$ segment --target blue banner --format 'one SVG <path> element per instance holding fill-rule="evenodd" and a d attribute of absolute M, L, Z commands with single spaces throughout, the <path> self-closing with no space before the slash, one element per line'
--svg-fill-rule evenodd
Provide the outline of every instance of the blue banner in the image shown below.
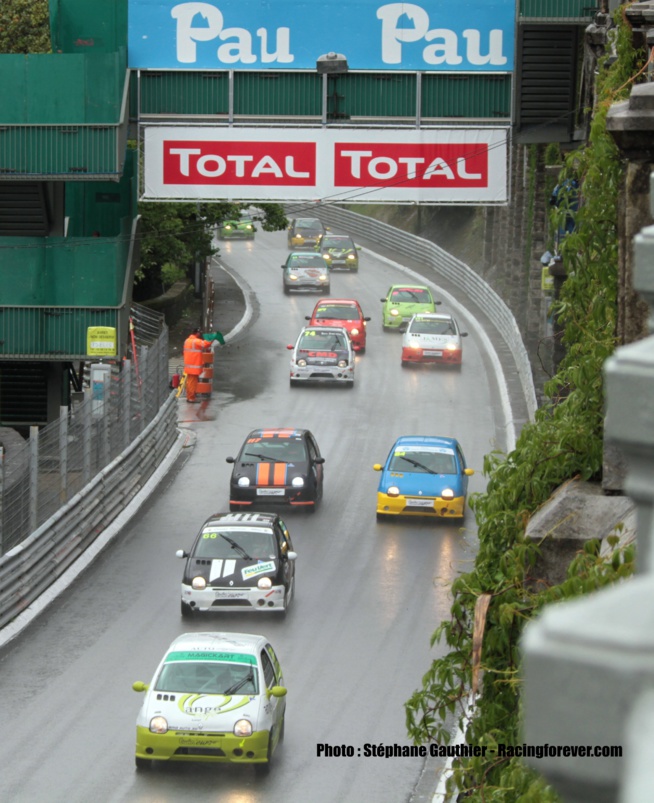
<path fill-rule="evenodd" d="M 252 70 L 315 69 L 318 57 L 333 52 L 345 55 L 350 69 L 384 71 L 391 70 L 469 72 L 508 72 L 513 71 L 515 0 L 423 0 L 385 3 L 381 0 L 242 0 L 212 0 L 208 2 L 179 2 L 175 0 L 129 0 L 129 66 L 135 69 Z"/>

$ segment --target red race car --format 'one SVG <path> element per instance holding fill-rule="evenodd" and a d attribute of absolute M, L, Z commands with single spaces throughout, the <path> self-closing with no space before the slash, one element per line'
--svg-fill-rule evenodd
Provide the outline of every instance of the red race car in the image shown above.
<path fill-rule="evenodd" d="M 304 316 L 310 322 L 310 326 L 333 326 L 347 329 L 355 352 L 364 352 L 366 345 L 366 325 L 370 318 L 364 316 L 359 303 L 353 299 L 343 299 L 323 298 L 318 301 L 311 316 Z"/>

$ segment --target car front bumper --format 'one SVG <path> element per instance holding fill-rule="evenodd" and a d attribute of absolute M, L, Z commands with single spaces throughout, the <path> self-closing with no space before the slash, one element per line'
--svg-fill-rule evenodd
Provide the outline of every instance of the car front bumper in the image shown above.
<path fill-rule="evenodd" d="M 261 611 L 284 610 L 285 587 L 282 585 L 273 587 L 269 589 L 260 589 L 256 587 L 239 587 L 207 588 L 201 591 L 194 589 L 189 585 L 183 583 L 181 587 L 181 596 L 182 602 L 190 606 L 193 611 L 204 612 L 218 610 Z"/>
<path fill-rule="evenodd" d="M 238 737 L 231 733 L 209 733 L 171 729 L 166 734 L 153 734 L 147 727 L 137 726 L 135 754 L 137 758 L 161 761 L 241 763 L 266 763 L 270 732 L 266 730 L 256 731 L 249 737 Z"/>
<path fill-rule="evenodd" d="M 305 238 L 301 237 L 294 237 L 290 238 L 289 243 L 290 247 L 295 248 L 314 248 L 317 244 L 319 240 L 319 237 L 309 237 Z"/>
<path fill-rule="evenodd" d="M 465 497 L 457 497 L 451 500 L 445 500 L 439 497 L 422 497 L 401 495 L 392 497 L 379 491 L 377 497 L 377 513 L 390 516 L 395 515 L 431 517 L 438 518 L 463 518 L 465 509 Z"/>
<path fill-rule="evenodd" d="M 329 281 L 323 282 L 288 282 L 284 281 L 284 286 L 288 291 L 301 292 L 329 292 L 330 288 L 330 284 Z"/>
<path fill-rule="evenodd" d="M 309 365 L 303 367 L 291 365 L 290 379 L 294 382 L 345 383 L 352 383 L 354 380 L 354 365 L 349 365 L 343 368 L 336 366 L 331 366 Z"/>
<path fill-rule="evenodd" d="M 259 509 L 263 506 L 269 507 L 281 505 L 299 507 L 315 507 L 315 490 L 306 484 L 300 488 L 291 486 L 273 487 L 269 488 L 258 486 L 244 486 L 232 487 L 230 491 L 230 506 L 237 507 L 245 512 L 255 508 Z"/>
<path fill-rule="evenodd" d="M 460 365 L 462 361 L 462 353 L 461 349 L 428 349 L 402 348 L 402 361 L 406 362 L 423 363 L 435 363 L 453 365 Z"/>
<path fill-rule="evenodd" d="M 405 316 L 399 315 L 395 316 L 389 315 L 383 315 L 383 323 L 384 327 L 395 329 L 401 329 L 406 328 L 408 324 L 413 316 L 411 315 Z"/>

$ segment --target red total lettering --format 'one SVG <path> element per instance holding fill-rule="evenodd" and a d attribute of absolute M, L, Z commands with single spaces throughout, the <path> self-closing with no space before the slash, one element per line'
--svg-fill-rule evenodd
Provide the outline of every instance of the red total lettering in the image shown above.
<path fill-rule="evenodd" d="M 312 142 L 238 142 L 216 141 L 180 141 L 166 140 L 164 144 L 163 163 L 164 185 L 295 186 L 314 186 L 316 182 L 316 144 Z"/>

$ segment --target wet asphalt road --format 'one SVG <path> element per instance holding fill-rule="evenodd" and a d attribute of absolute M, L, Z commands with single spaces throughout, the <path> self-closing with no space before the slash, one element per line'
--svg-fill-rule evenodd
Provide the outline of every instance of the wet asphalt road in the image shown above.
<path fill-rule="evenodd" d="M 238 277 L 253 307 L 250 323 L 217 354 L 213 398 L 193 407 L 180 400 L 180 425 L 194 436 L 160 487 L 113 543 L 73 586 L 0 653 L 3 738 L 0 743 L 0 800 L 14 803 L 101 802 L 342 803 L 411 801 L 418 785 L 430 786 L 422 759 L 359 757 L 366 744 L 407 745 L 404 705 L 441 646 L 429 647 L 430 634 L 449 611 L 449 587 L 457 572 L 468 567 L 476 550 L 476 530 L 470 511 L 463 531 L 453 524 L 415 521 L 375 522 L 375 493 L 379 476 L 371 464 L 383 462 L 395 438 L 405 433 L 457 436 L 475 473 L 469 490 L 481 491 L 483 455 L 501 447 L 503 412 L 472 322 L 455 309 L 461 328 L 471 333 L 464 343 L 464 366 L 460 373 L 426 367 L 400 368 L 401 336 L 381 330 L 380 300 L 391 283 L 407 280 L 396 268 L 364 252 L 359 275 L 332 274 L 332 297 L 356 297 L 370 317 L 367 352 L 357 358 L 355 389 L 289 387 L 287 344 L 293 342 L 319 296 L 284 296 L 280 266 L 287 254 L 285 233 L 258 234 L 255 242 L 222 243 L 221 262 Z M 314 516 L 294 511 L 286 519 L 298 554 L 296 600 L 284 621 L 264 614 L 221 614 L 183 622 L 178 611 L 182 565 L 174 550 L 189 546 L 204 518 L 228 507 L 229 454 L 234 456 L 250 428 L 280 426 L 311 428 L 326 459 L 324 502 Z M 270 776 L 258 780 L 251 768 L 210 765 L 169 765 L 142 774 L 134 771 L 134 722 L 141 698 L 130 689 L 133 680 L 149 681 L 163 651 L 177 635 L 190 629 L 260 632 L 268 636 L 280 657 L 288 687 L 286 737 Z M 318 757 L 318 744 L 353 746 L 352 758 Z"/>

